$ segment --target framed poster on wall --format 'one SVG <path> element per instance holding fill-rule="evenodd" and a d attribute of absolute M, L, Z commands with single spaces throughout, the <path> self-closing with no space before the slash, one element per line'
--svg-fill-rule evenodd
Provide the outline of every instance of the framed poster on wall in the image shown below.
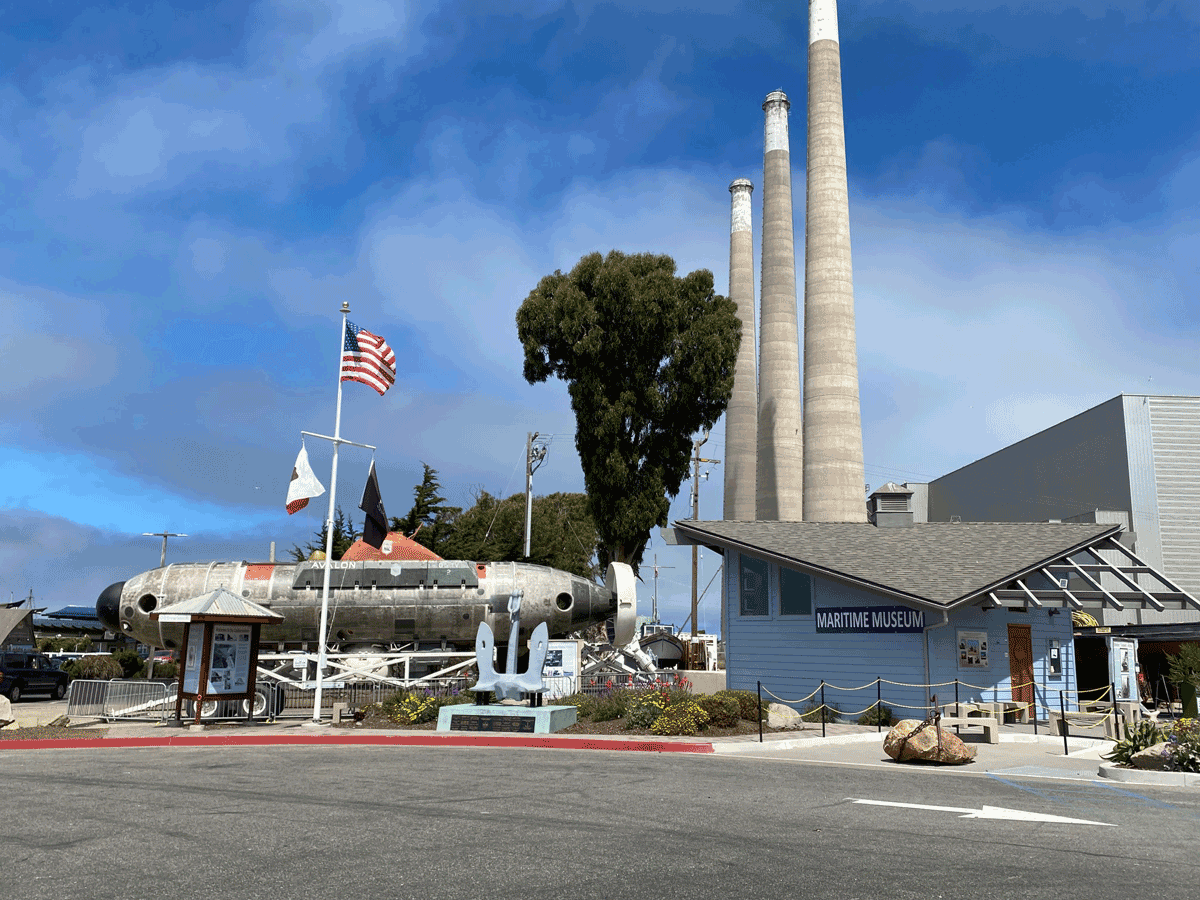
<path fill-rule="evenodd" d="M 986 632 L 959 630 L 957 634 L 958 662 L 958 668 L 975 669 L 988 667 L 988 636 Z"/>

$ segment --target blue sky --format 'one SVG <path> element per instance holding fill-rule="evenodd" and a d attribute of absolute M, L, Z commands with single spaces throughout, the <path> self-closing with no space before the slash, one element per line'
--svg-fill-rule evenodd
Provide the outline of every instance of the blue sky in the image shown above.
<path fill-rule="evenodd" d="M 790 95 L 796 239 L 802 248 L 807 11 L 800 3 L 361 2 L 42 4 L 7 10 L 0 33 L 0 224 L 0 591 L 51 607 L 92 601 L 105 586 L 157 564 L 160 542 L 142 531 L 188 532 L 168 546 L 169 560 L 266 558 L 271 540 L 282 553 L 320 528 L 322 502 L 290 518 L 282 505 L 301 430 L 333 430 L 340 302 L 349 301 L 354 322 L 387 338 L 398 355 L 399 382 L 383 399 L 361 384 L 345 386 L 343 435 L 380 448 L 376 460 L 388 512 L 406 513 L 424 460 L 439 470 L 448 499 L 469 506 L 473 490 L 517 492 L 526 431 L 553 436 L 536 492 L 583 489 L 565 386 L 524 383 L 513 314 L 540 277 L 592 251 L 666 252 L 682 271 L 710 268 L 720 291 L 728 289 L 729 182 L 743 176 L 755 182 L 756 266 L 761 193 L 763 96 L 780 87 Z M 843 0 L 840 19 L 867 481 L 931 479 L 1124 391 L 1200 395 L 1197 205 L 1200 182 L 1200 6 L 1186 1 Z M 661 617 L 682 625 L 688 605 L 689 554 L 657 541 Z M 370 456 L 347 449 L 338 493 L 348 511 L 356 505 Z M 701 490 L 701 517 L 721 516 L 720 466 Z M 329 448 L 309 439 L 315 472 L 328 485 Z M 716 628 L 715 588 L 702 603 L 701 626 Z M 720 426 L 704 452 L 722 456 Z M 686 486 L 672 515 L 689 514 Z M 705 554 L 703 583 L 719 561 Z"/>

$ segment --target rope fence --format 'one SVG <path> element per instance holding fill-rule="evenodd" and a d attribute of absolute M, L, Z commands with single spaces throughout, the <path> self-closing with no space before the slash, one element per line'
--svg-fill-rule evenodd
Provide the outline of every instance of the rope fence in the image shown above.
<path fill-rule="evenodd" d="M 1034 734 L 1038 734 L 1039 720 L 1044 719 L 1052 728 L 1057 720 L 1064 739 L 1064 753 L 1072 724 L 1079 728 L 1104 727 L 1106 735 L 1118 735 L 1119 722 L 1137 714 L 1121 708 L 1116 699 L 1114 685 L 1088 690 L 1067 689 L 1035 681 L 1016 684 L 1004 689 L 956 680 L 931 683 L 906 683 L 878 677 L 872 681 L 858 686 L 838 685 L 824 681 L 808 695 L 791 699 L 780 696 L 758 682 L 760 714 L 764 695 L 784 707 L 810 704 L 801 710 L 776 711 L 786 720 L 821 723 L 822 737 L 826 737 L 826 723 L 842 717 L 866 717 L 873 711 L 877 731 L 882 731 L 884 708 L 918 711 L 928 715 L 942 715 L 943 710 L 959 712 L 966 707 L 966 718 L 988 712 L 1002 724 L 1010 714 L 1023 722 L 1032 721 Z M 875 702 L 857 710 L 845 710 L 826 701 L 826 690 L 842 693 L 852 693 L 873 688 L 877 691 Z M 883 685 L 924 690 L 929 701 L 922 704 L 907 704 L 892 700 L 884 704 Z M 954 687 L 954 702 L 938 702 L 933 689 Z M 978 699 L 961 699 L 963 689 L 978 693 Z M 1003 689 L 1011 695 L 1006 698 L 998 696 Z M 1051 705 L 1055 693 L 1058 699 L 1057 708 Z M 1073 708 L 1068 712 L 1068 695 Z"/>

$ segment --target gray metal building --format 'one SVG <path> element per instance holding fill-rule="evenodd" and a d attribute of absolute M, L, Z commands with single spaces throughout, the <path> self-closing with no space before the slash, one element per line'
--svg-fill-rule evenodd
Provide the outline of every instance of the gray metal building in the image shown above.
<path fill-rule="evenodd" d="M 1009 522 L 1048 521 L 1114 523 L 1126 519 L 1136 555 L 1193 595 L 1200 595 L 1200 397 L 1123 394 L 922 486 L 912 484 L 916 521 Z M 1101 625 L 1156 624 L 1200 621 L 1196 611 L 1115 610 L 1108 608 L 1101 610 Z"/>

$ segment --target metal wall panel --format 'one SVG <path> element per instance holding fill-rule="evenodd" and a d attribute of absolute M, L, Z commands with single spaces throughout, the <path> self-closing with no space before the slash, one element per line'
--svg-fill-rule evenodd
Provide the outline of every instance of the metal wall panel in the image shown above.
<path fill-rule="evenodd" d="M 1117 397 L 933 481 L 929 486 L 929 521 L 947 521 L 958 515 L 962 521 L 999 522 L 1034 522 L 1065 518 L 1096 509 L 1128 510 L 1130 505 L 1130 482 L 1125 443 L 1125 424 L 1121 397 Z"/>
<path fill-rule="evenodd" d="M 1142 407 L 1148 415 L 1148 429 L 1153 457 L 1153 477 L 1158 525 L 1160 563 L 1165 574 L 1194 596 L 1200 597 L 1200 397 L 1128 397 L 1129 407 Z M 1198 619 L 1194 610 L 1160 614 L 1154 621 L 1190 622 Z M 1138 552 L 1142 554 L 1142 543 L 1139 539 Z M 1155 561 L 1147 559 L 1148 564 L 1155 565 Z"/>

